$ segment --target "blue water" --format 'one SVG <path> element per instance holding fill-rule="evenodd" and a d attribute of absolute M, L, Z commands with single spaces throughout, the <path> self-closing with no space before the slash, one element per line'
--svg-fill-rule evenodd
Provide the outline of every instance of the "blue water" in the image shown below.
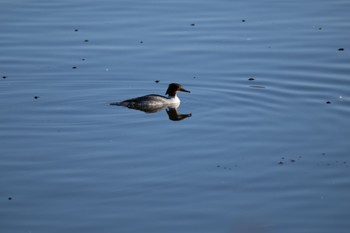
<path fill-rule="evenodd" d="M 208 1 L 119 1 L 63 0 L 54 2 L 41 0 L 26 1 L 8 0 L 0 4 L 0 231 L 8 233 L 29 232 L 167 232 L 214 232 L 218 233 L 249 232 L 347 233 L 350 226 L 350 143 L 350 64 L 350 29 L 349 2 L 344 0 L 328 1 Z M 113 102 L 152 93 L 165 94 L 168 83 L 179 82 L 192 93 L 179 93 L 181 104 L 177 112 L 193 115 L 180 121 L 170 121 L 165 109 L 155 113 L 148 113 L 108 104 Z"/>

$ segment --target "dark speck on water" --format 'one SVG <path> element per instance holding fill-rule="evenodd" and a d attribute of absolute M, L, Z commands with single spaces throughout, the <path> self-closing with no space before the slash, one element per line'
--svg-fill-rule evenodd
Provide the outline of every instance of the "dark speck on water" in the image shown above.
<path fill-rule="evenodd" d="M 79 30 L 77 29 L 73 30 L 76 32 Z"/>
<path fill-rule="evenodd" d="M 155 80 L 155 83 L 159 83 L 160 81 L 159 80 Z"/>
<path fill-rule="evenodd" d="M 194 22 L 193 24 L 192 22 L 191 26 L 195 26 Z"/>
<path fill-rule="evenodd" d="M 38 99 L 39 97 L 38 96 L 34 96 L 34 99 Z"/>
<path fill-rule="evenodd" d="M 243 19 L 242 22 L 246 22 L 247 21 Z"/>
<path fill-rule="evenodd" d="M 280 165 L 282 165 L 285 164 L 281 161 L 277 163 Z"/>
<path fill-rule="evenodd" d="M 247 80 L 251 81 L 256 80 L 254 78 L 250 78 Z"/>
<path fill-rule="evenodd" d="M 5 79 L 8 77 L 4 76 L 1 78 Z"/>
<path fill-rule="evenodd" d="M 142 42 L 144 41 L 140 41 L 140 44 L 144 43 Z"/>
<path fill-rule="evenodd" d="M 331 101 L 327 101 L 326 104 L 331 104 Z"/>
<path fill-rule="evenodd" d="M 12 197 L 8 197 L 8 200 L 12 200 Z"/>
<path fill-rule="evenodd" d="M 77 69 L 77 67 L 75 66 L 73 66 L 72 69 Z"/>
<path fill-rule="evenodd" d="M 89 40 L 85 39 L 84 42 L 89 42 Z"/>
<path fill-rule="evenodd" d="M 344 51 L 346 49 L 342 48 L 339 48 L 338 51 Z"/>
<path fill-rule="evenodd" d="M 231 167 L 224 166 L 218 165 L 215 167 L 220 168 L 221 168 L 225 170 L 230 170 L 231 172 L 233 168 Z M 234 167 L 237 167 L 237 165 L 234 165 Z"/>

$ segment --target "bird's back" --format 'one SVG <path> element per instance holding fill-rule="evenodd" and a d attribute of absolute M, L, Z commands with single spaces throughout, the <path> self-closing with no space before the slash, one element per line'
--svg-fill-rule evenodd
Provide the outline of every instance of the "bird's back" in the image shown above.
<path fill-rule="evenodd" d="M 110 105 L 115 105 L 128 107 L 141 106 L 148 106 L 146 105 L 153 106 L 162 105 L 167 104 L 168 98 L 165 97 L 165 96 L 153 94 L 151 94 L 149 95 L 143 96 L 125 100 L 121 102 L 110 103 L 112 104 Z"/>

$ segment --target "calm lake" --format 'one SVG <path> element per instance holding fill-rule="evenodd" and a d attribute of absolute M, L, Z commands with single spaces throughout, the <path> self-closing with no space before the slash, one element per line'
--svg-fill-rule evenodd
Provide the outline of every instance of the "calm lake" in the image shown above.
<path fill-rule="evenodd" d="M 130 233 L 139 232 L 162 233 L 349 233 L 350 226 L 350 0 L 295 0 L 291 1 L 259 0 L 149 0 L 84 0 L 2 0 L 0 7 L 0 231 L 6 233 L 60 233 L 64 232 L 107 233 Z M 169 83 L 180 83 L 192 93 L 178 93 L 182 104 L 176 109 L 164 109 L 152 114 L 108 103 L 149 94 L 164 95 Z"/>

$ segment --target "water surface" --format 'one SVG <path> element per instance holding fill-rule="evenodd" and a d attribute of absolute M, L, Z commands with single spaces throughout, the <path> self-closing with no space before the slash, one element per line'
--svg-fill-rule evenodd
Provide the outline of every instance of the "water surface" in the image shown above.
<path fill-rule="evenodd" d="M 0 230 L 7 233 L 28 232 L 223 232 L 347 232 L 350 227 L 349 138 L 350 91 L 349 78 L 350 4 L 346 1 L 199 1 L 67 1 L 49 2 L 41 0 L 26 1 L 12 0 L 0 3 L 0 110 L 0 208 Z M 150 93 L 164 94 L 168 84 L 173 82 L 181 83 L 192 94 L 180 93 L 179 113 L 192 113 L 192 117 L 172 122 L 165 111 L 150 113 L 108 105 L 113 102 Z"/>

